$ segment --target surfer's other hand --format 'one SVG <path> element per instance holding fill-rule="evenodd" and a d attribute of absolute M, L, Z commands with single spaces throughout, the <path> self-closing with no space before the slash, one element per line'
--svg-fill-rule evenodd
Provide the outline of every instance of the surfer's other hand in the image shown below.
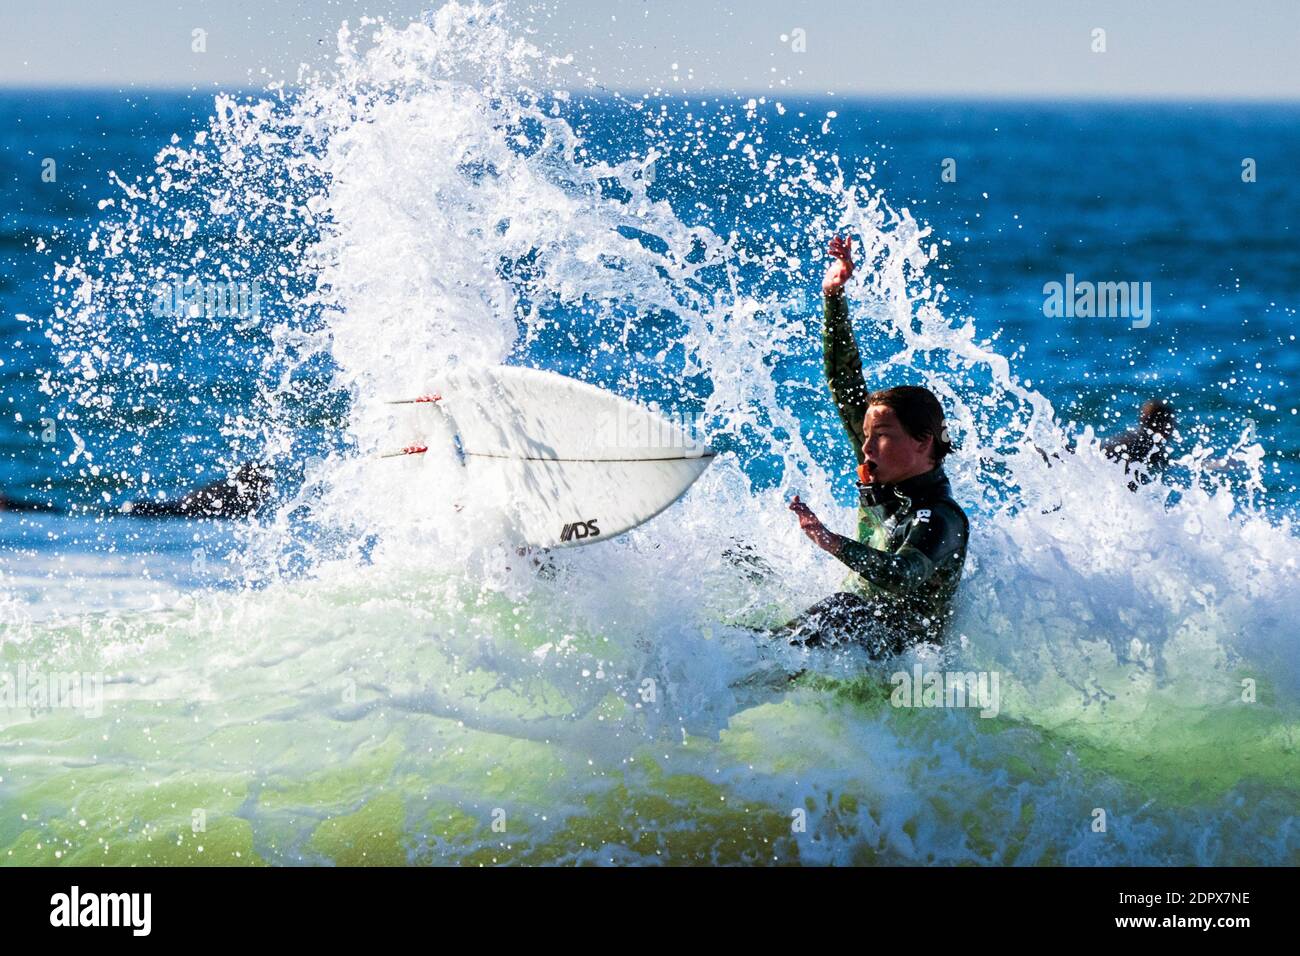
<path fill-rule="evenodd" d="M 851 247 L 851 238 L 840 236 L 835 236 L 830 240 L 828 254 L 835 260 L 828 269 L 823 284 L 823 292 L 828 295 L 839 292 L 847 281 L 852 276 L 854 269 Z"/>
<path fill-rule="evenodd" d="M 833 553 L 839 549 L 839 536 L 827 529 L 807 505 L 796 494 L 788 506 L 798 517 L 801 528 L 805 533 L 818 547 Z"/>

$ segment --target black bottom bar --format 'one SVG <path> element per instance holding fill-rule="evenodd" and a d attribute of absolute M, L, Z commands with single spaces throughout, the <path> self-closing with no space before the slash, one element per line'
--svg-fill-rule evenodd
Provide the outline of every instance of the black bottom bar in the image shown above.
<path fill-rule="evenodd" d="M 511 931 L 534 937 L 544 926 L 561 933 L 550 938 L 548 948 L 589 945 L 590 933 L 604 928 L 654 938 L 673 931 L 668 922 L 686 918 L 738 941 L 750 935 L 763 940 L 772 932 L 841 933 L 849 924 L 870 932 L 870 940 L 946 943 L 947 934 L 998 926 L 999 934 L 1049 921 L 1064 941 L 1106 936 L 1196 935 L 1228 943 L 1256 929 L 1287 930 L 1295 921 L 1288 911 L 1294 869 L 1103 869 L 1000 870 L 958 869 L 684 870 L 646 869 L 599 870 L 123 869 L 0 869 L 0 896 L 7 940 L 77 934 L 83 943 L 96 937 L 130 943 L 142 939 L 203 943 L 346 942 L 375 943 L 375 934 L 417 926 L 434 943 L 489 930 L 494 944 Z"/>

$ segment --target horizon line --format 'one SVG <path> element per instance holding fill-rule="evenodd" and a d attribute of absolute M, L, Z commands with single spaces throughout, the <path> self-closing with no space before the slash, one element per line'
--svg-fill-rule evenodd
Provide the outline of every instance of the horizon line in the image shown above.
<path fill-rule="evenodd" d="M 1213 95 L 1146 92 L 1117 94 L 1005 92 L 983 91 L 864 91 L 753 90 L 712 88 L 693 90 L 640 89 L 599 87 L 563 89 L 567 95 L 627 99 L 724 99 L 763 98 L 788 102 L 800 100 L 854 102 L 962 102 L 1043 104 L 1224 105 L 1300 105 L 1300 94 L 1237 94 Z M 247 87 L 213 81 L 211 85 L 193 86 L 141 84 L 122 85 L 54 84 L 0 84 L 0 95 L 43 93 L 147 94 L 183 96 L 220 94 L 269 96 L 278 92 L 265 86 Z M 304 89 L 300 85 L 286 83 L 279 91 L 290 93 Z M 553 93 L 555 88 L 539 89 L 539 93 Z"/>

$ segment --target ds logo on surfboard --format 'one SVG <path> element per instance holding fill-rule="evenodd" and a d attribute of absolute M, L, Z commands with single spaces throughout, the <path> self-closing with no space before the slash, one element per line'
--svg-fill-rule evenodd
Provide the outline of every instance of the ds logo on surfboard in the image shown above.
<path fill-rule="evenodd" d="M 566 542 L 573 540 L 580 540 L 601 534 L 596 523 L 598 519 L 592 519 L 585 521 L 580 521 L 564 525 L 560 540 Z"/>

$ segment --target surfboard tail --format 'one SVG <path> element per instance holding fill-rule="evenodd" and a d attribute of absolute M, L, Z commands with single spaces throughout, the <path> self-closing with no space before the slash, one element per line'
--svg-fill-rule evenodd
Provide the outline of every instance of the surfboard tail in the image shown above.
<path fill-rule="evenodd" d="M 511 543 L 539 547 L 581 546 L 618 535 L 653 518 L 677 501 L 715 458 L 715 450 L 692 436 L 685 421 L 592 385 L 551 372 L 511 366 L 445 369 L 436 375 L 438 390 L 386 403 L 410 406 L 392 444 L 384 459 L 428 454 L 436 459 L 445 445 L 454 450 L 476 499 L 482 503 L 481 515 L 493 514 Z"/>

